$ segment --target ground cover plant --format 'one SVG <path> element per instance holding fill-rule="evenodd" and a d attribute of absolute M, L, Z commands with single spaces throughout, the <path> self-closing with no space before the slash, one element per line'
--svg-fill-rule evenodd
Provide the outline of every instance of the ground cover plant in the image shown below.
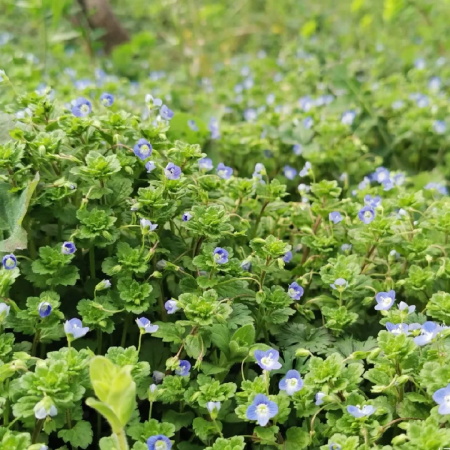
<path fill-rule="evenodd" d="M 59 37 L 55 9 L 42 10 L 30 2 L 29 11 L 44 12 L 44 23 L 57 38 L 47 41 L 47 54 L 32 53 L 32 34 L 0 34 L 0 257 L 0 449 L 200 450 L 283 449 L 357 450 L 436 450 L 450 446 L 450 280 L 449 129 L 449 72 L 442 41 L 430 29 L 442 27 L 442 5 L 385 1 L 381 10 L 358 1 L 333 10 L 360 30 L 370 30 L 373 22 L 381 27 L 378 44 L 330 32 L 335 15 L 310 8 L 311 18 L 304 19 L 299 39 L 282 42 L 293 26 L 286 10 L 266 17 L 283 22 L 285 29 L 270 46 L 263 38 L 249 41 L 245 52 L 221 61 L 210 56 L 213 72 L 202 66 L 211 49 L 197 55 L 196 64 L 152 69 L 142 50 L 150 41 L 139 36 L 94 64 L 82 51 L 76 34 Z M 406 43 L 399 39 L 397 53 L 386 46 L 399 24 L 417 24 Z M 182 22 L 170 16 L 162 21 L 161 36 L 185 36 Z M 140 3 L 130 20 L 138 26 L 146 13 L 145 5 Z M 205 1 L 212 22 L 225 12 Z M 20 4 L 7 12 L 24 14 Z"/>

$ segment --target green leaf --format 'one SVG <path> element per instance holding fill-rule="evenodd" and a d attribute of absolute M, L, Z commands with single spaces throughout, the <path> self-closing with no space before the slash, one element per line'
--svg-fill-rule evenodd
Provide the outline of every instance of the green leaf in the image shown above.
<path fill-rule="evenodd" d="M 292 427 L 287 430 L 286 436 L 287 438 L 285 443 L 286 447 L 286 450 L 301 450 L 307 448 L 310 442 L 309 433 L 301 428 L 297 427 Z"/>
<path fill-rule="evenodd" d="M 255 340 L 255 329 L 253 325 L 252 324 L 248 324 L 240 328 L 232 335 L 231 340 L 231 341 L 235 341 L 242 346 L 248 346 L 248 347 L 254 344 Z"/>
<path fill-rule="evenodd" d="M 79 421 L 70 429 L 66 429 L 58 431 L 58 436 L 65 442 L 70 444 L 75 447 L 79 447 L 83 449 L 87 448 L 92 442 L 93 434 L 92 427 L 90 423 L 86 421 Z"/>
<path fill-rule="evenodd" d="M 13 194 L 9 192 L 10 186 L 8 183 L 0 183 L 0 230 L 7 233 L 8 237 L 0 242 L 0 252 L 10 253 L 16 250 L 22 250 L 27 248 L 27 233 L 22 227 L 22 222 L 28 209 L 33 194 L 38 184 L 40 178 L 38 171 L 33 180 L 29 182 L 24 191 L 19 195 Z"/>

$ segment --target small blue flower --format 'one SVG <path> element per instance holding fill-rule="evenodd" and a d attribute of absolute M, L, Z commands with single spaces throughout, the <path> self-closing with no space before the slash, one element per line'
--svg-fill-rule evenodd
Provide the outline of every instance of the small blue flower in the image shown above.
<path fill-rule="evenodd" d="M 376 168 L 375 172 L 373 173 L 369 176 L 372 181 L 375 181 L 381 184 L 386 181 L 390 178 L 390 174 L 389 170 L 384 167 L 380 166 L 381 167 Z"/>
<path fill-rule="evenodd" d="M 294 154 L 298 156 L 302 154 L 303 150 L 303 146 L 300 144 L 294 144 L 292 150 Z"/>
<path fill-rule="evenodd" d="M 276 370 L 281 368 L 283 366 L 278 362 L 279 356 L 279 352 L 273 349 L 270 349 L 266 351 L 260 350 L 255 350 L 254 356 L 258 365 L 264 370 Z"/>
<path fill-rule="evenodd" d="M 152 333 L 156 332 L 159 328 L 159 326 L 157 325 L 152 325 L 149 319 L 145 318 L 146 317 L 142 317 L 137 319 L 136 318 L 136 323 L 138 326 L 142 334 L 148 333 Z"/>
<path fill-rule="evenodd" d="M 315 395 L 315 405 L 318 406 L 322 405 L 324 402 L 323 398 L 327 395 L 323 392 L 317 392 Z"/>
<path fill-rule="evenodd" d="M 264 164 L 260 163 L 256 163 L 255 166 L 254 171 L 252 175 L 253 177 L 258 179 L 262 179 L 263 176 L 267 174 Z"/>
<path fill-rule="evenodd" d="M 341 250 L 344 252 L 348 252 L 352 250 L 352 245 L 347 243 L 345 243 L 341 245 Z"/>
<path fill-rule="evenodd" d="M 349 126 L 353 124 L 354 120 L 356 117 L 356 112 L 352 110 L 351 110 L 344 112 L 341 118 L 341 123 L 345 125 L 349 125 Z"/>
<path fill-rule="evenodd" d="M 158 228 L 158 224 L 153 224 L 150 220 L 142 218 L 140 219 L 140 223 L 141 227 L 145 230 L 148 229 L 149 231 L 153 231 Z"/>
<path fill-rule="evenodd" d="M 244 119 L 249 122 L 254 121 L 257 117 L 257 111 L 253 108 L 249 108 L 244 111 Z"/>
<path fill-rule="evenodd" d="M 144 160 L 151 156 L 152 152 L 152 145 L 146 139 L 142 138 L 136 143 L 136 144 L 133 149 L 134 154 L 139 158 L 139 159 Z"/>
<path fill-rule="evenodd" d="M 251 260 L 247 260 L 247 259 L 242 262 L 240 267 L 244 270 L 246 271 L 250 271 L 251 269 Z"/>
<path fill-rule="evenodd" d="M 171 180 L 176 180 L 180 178 L 182 173 L 181 168 L 173 163 L 168 163 L 165 169 L 165 177 Z"/>
<path fill-rule="evenodd" d="M 376 196 L 366 195 L 364 198 L 364 204 L 368 206 L 374 208 L 378 207 L 380 205 L 382 200 L 380 196 Z"/>
<path fill-rule="evenodd" d="M 376 409 L 371 405 L 364 405 L 362 408 L 360 405 L 352 406 L 354 405 L 351 405 L 347 406 L 347 412 L 356 418 L 360 418 L 369 416 L 374 413 Z"/>
<path fill-rule="evenodd" d="M 417 345 L 421 346 L 425 345 L 429 343 L 437 336 L 439 332 L 443 330 L 444 328 L 432 321 L 427 321 L 422 325 L 419 336 L 414 337 L 414 341 Z"/>
<path fill-rule="evenodd" d="M 213 402 L 215 401 L 209 401 L 206 406 L 208 410 L 210 413 L 217 412 L 220 410 L 221 406 L 221 402 L 219 401 Z"/>
<path fill-rule="evenodd" d="M 336 224 L 340 223 L 343 219 L 343 218 L 340 212 L 336 211 L 334 211 L 329 214 L 329 220 L 335 224 Z"/>
<path fill-rule="evenodd" d="M 217 264 L 224 264 L 228 262 L 228 259 L 229 255 L 228 251 L 222 248 L 218 247 L 216 247 L 213 252 L 213 256 L 214 260 Z"/>
<path fill-rule="evenodd" d="M 308 129 L 312 128 L 312 127 L 314 123 L 314 119 L 313 121 L 312 117 L 308 116 L 303 121 L 303 126 Z"/>
<path fill-rule="evenodd" d="M 51 314 L 52 310 L 52 307 L 50 303 L 46 302 L 41 302 L 38 306 L 38 312 L 41 318 L 43 318 L 47 317 Z"/>
<path fill-rule="evenodd" d="M 433 182 L 431 182 L 424 186 L 424 189 L 429 190 L 435 190 L 442 194 L 443 195 L 448 195 L 448 191 L 446 187 L 442 184 Z"/>
<path fill-rule="evenodd" d="M 330 285 L 330 287 L 339 291 L 341 291 L 345 290 L 348 286 L 348 281 L 343 278 L 337 278 L 334 283 Z"/>
<path fill-rule="evenodd" d="M 62 244 L 61 251 L 63 254 L 67 255 L 75 253 L 77 249 L 74 243 L 70 241 L 67 241 Z"/>
<path fill-rule="evenodd" d="M 187 121 L 188 126 L 191 130 L 196 132 L 199 131 L 198 125 L 197 125 L 195 121 L 191 119 Z"/>
<path fill-rule="evenodd" d="M 180 360 L 179 363 L 178 367 L 175 371 L 176 374 L 182 376 L 188 376 L 191 368 L 191 365 L 189 361 L 185 360 Z"/>
<path fill-rule="evenodd" d="M 358 213 L 358 217 L 363 223 L 367 224 L 371 223 L 374 219 L 376 215 L 375 211 L 372 207 L 368 206 L 364 206 Z"/>
<path fill-rule="evenodd" d="M 157 107 L 161 107 L 162 105 L 162 100 L 158 98 L 154 98 L 151 94 L 147 94 L 145 98 L 146 103 L 148 104 L 150 108 Z"/>
<path fill-rule="evenodd" d="M 271 418 L 278 414 L 278 405 L 274 402 L 269 399 L 266 395 L 262 394 L 257 394 L 254 399 L 251 405 L 247 408 L 246 412 L 246 416 L 248 420 L 255 420 L 261 426 L 265 426 Z"/>
<path fill-rule="evenodd" d="M 69 320 L 64 323 L 64 330 L 66 335 L 71 335 L 73 339 L 77 339 L 82 337 L 86 335 L 89 330 L 89 328 L 87 327 L 83 327 L 81 320 L 76 318 L 74 318 Z"/>
<path fill-rule="evenodd" d="M 182 217 L 182 221 L 186 222 L 190 220 L 191 220 L 192 216 L 193 217 L 191 213 L 190 212 L 186 212 L 184 213 L 183 213 Z"/>
<path fill-rule="evenodd" d="M 167 107 L 166 105 L 162 105 L 159 112 L 161 117 L 163 120 L 170 121 L 174 116 L 174 112 Z"/>
<path fill-rule="evenodd" d="M 406 334 L 404 335 L 409 335 L 409 328 L 407 324 L 403 323 L 398 324 L 394 324 L 390 322 L 388 322 L 385 324 L 387 331 L 395 335 Z"/>
<path fill-rule="evenodd" d="M 439 91 L 440 88 L 442 83 L 441 80 L 441 78 L 437 76 L 434 76 L 430 78 L 428 84 L 429 89 L 433 91 Z"/>
<path fill-rule="evenodd" d="M 445 122 L 441 120 L 435 120 L 433 124 L 434 131 L 438 134 L 443 134 L 446 132 L 447 126 Z"/>
<path fill-rule="evenodd" d="M 283 167 L 283 171 L 284 175 L 287 179 L 292 180 L 297 176 L 297 170 L 292 167 L 288 165 L 287 165 Z"/>
<path fill-rule="evenodd" d="M 161 434 L 159 435 L 155 435 L 148 438 L 147 442 L 148 450 L 169 450 L 172 448 L 172 444 L 170 440 L 167 436 Z"/>
<path fill-rule="evenodd" d="M 11 270 L 17 267 L 17 259 L 15 255 L 13 254 L 7 254 L 2 258 L 2 262 L 3 266 L 6 270 Z"/>
<path fill-rule="evenodd" d="M 410 314 L 414 312 L 416 308 L 416 305 L 409 305 L 405 302 L 401 301 L 398 305 L 398 309 L 401 311 L 406 310 L 408 311 L 408 314 Z"/>
<path fill-rule="evenodd" d="M 0 319 L 5 319 L 9 314 L 10 310 L 10 306 L 5 303 L 0 303 Z"/>
<path fill-rule="evenodd" d="M 390 290 L 389 292 L 381 292 L 377 293 L 375 297 L 377 304 L 375 307 L 375 310 L 389 310 L 395 302 L 395 298 L 396 294 L 394 290 Z"/>
<path fill-rule="evenodd" d="M 71 111 L 74 116 L 79 117 L 84 117 L 91 113 L 92 109 L 92 105 L 90 101 L 83 97 L 81 97 L 72 102 L 72 107 Z"/>
<path fill-rule="evenodd" d="M 58 412 L 57 409 L 50 398 L 49 397 L 45 397 L 44 399 L 40 401 L 35 405 L 33 409 L 34 413 L 36 419 L 41 420 L 45 419 L 49 416 L 52 417 L 56 416 Z"/>
<path fill-rule="evenodd" d="M 145 168 L 147 172 L 147 173 L 151 173 L 156 167 L 156 165 L 154 161 L 149 161 L 145 163 Z"/>
<path fill-rule="evenodd" d="M 114 102 L 114 97 L 112 94 L 108 93 L 104 93 L 100 96 L 100 100 L 102 104 L 106 107 L 111 107 Z"/>
<path fill-rule="evenodd" d="M 179 310 L 179 309 L 177 301 L 170 299 L 171 300 L 166 301 L 164 306 L 168 314 L 173 314 L 177 311 Z"/>
<path fill-rule="evenodd" d="M 298 282 L 294 282 L 289 285 L 288 289 L 288 293 L 289 297 L 295 300 L 300 300 L 304 293 L 304 288 L 297 283 Z"/>
<path fill-rule="evenodd" d="M 287 395 L 292 395 L 296 392 L 302 389 L 304 383 L 298 371 L 296 370 L 289 370 L 286 374 L 286 376 L 281 379 L 279 383 L 279 389 L 286 391 Z"/>
<path fill-rule="evenodd" d="M 213 169 L 213 163 L 211 159 L 206 157 L 205 158 L 201 158 L 198 162 L 198 166 L 200 170 L 208 171 Z"/>
<path fill-rule="evenodd" d="M 219 163 L 217 167 L 216 172 L 218 176 L 224 179 L 228 179 L 232 176 L 233 172 L 233 169 L 230 167 L 226 166 L 222 163 Z"/>
<path fill-rule="evenodd" d="M 293 253 L 291 251 L 287 251 L 289 252 L 286 252 L 282 258 L 282 259 L 285 263 L 289 263 L 292 259 L 293 257 Z"/>
<path fill-rule="evenodd" d="M 328 450 L 342 450 L 342 446 L 340 444 L 334 443 L 329 443 L 328 446 Z"/>
<path fill-rule="evenodd" d="M 300 177 L 304 177 L 307 176 L 312 168 L 312 167 L 311 163 L 307 161 L 304 166 L 303 168 L 299 173 Z"/>
<path fill-rule="evenodd" d="M 445 415 L 450 414 L 450 382 L 445 388 L 437 389 L 439 390 L 435 391 L 432 397 L 434 401 L 438 404 L 439 404 L 438 412 L 443 415 Z"/>
<path fill-rule="evenodd" d="M 220 133 L 219 124 L 216 118 L 211 118 L 208 125 L 209 130 L 211 134 L 210 137 L 213 140 L 219 139 L 220 137 Z"/>

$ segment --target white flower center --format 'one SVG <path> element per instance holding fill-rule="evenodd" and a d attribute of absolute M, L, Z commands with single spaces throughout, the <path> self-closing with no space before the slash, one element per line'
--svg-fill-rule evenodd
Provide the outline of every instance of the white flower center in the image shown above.
<path fill-rule="evenodd" d="M 370 211 L 365 211 L 364 214 L 364 218 L 369 219 L 371 218 L 372 214 Z"/>
<path fill-rule="evenodd" d="M 80 111 L 85 114 L 89 113 L 89 109 L 88 105 L 84 104 L 80 106 Z"/>
<path fill-rule="evenodd" d="M 444 398 L 444 402 L 448 408 L 450 405 L 450 395 L 446 395 Z"/>
<path fill-rule="evenodd" d="M 160 440 L 158 440 L 155 444 L 155 450 L 165 450 L 167 449 L 167 445 L 164 441 Z"/>
<path fill-rule="evenodd" d="M 391 302 L 391 298 L 389 297 L 382 297 L 381 303 L 386 306 L 390 304 Z"/>
<path fill-rule="evenodd" d="M 295 378 L 292 378 L 287 380 L 287 383 L 290 387 L 295 388 L 297 386 L 298 382 L 299 381 Z"/>
<path fill-rule="evenodd" d="M 266 356 L 262 358 L 261 357 L 261 361 L 263 365 L 268 366 L 272 365 L 273 361 L 273 358 L 270 356 Z"/>
<path fill-rule="evenodd" d="M 144 155 L 148 155 L 150 151 L 149 147 L 147 146 L 149 145 L 142 145 L 140 149 L 142 154 Z"/>
<path fill-rule="evenodd" d="M 263 416 L 264 416 L 268 415 L 269 411 L 268 406 L 265 404 L 261 404 L 257 406 L 257 411 L 258 415 Z"/>

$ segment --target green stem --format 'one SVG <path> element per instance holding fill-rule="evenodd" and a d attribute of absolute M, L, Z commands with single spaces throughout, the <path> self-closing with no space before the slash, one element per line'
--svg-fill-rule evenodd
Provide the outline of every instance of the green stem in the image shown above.
<path fill-rule="evenodd" d="M 216 420 L 214 419 L 212 419 L 217 431 L 219 434 L 222 439 L 224 437 L 222 432 Z"/>
<path fill-rule="evenodd" d="M 44 421 L 43 419 L 37 419 L 35 425 L 32 435 L 32 444 L 35 444 L 37 440 L 43 425 Z"/>
<path fill-rule="evenodd" d="M 102 331 L 99 329 L 97 329 L 97 354 L 100 355 L 102 351 Z"/>
<path fill-rule="evenodd" d="M 253 230 L 251 236 L 252 239 L 256 236 L 259 224 L 262 218 L 264 212 L 266 208 L 269 204 L 271 202 L 266 201 L 262 206 L 258 216 L 255 222 Z"/>
<path fill-rule="evenodd" d="M 38 345 L 40 338 L 40 329 L 38 329 L 35 334 L 34 337 L 32 345 L 31 354 L 31 356 L 36 356 L 37 345 Z"/>
<path fill-rule="evenodd" d="M 125 318 L 123 331 L 121 341 L 121 346 L 124 347 L 126 342 L 127 334 L 131 319 L 131 317 L 128 313 Z"/>
<path fill-rule="evenodd" d="M 128 443 L 126 439 L 125 433 L 123 429 L 122 429 L 113 434 L 113 438 L 114 437 L 119 447 L 119 450 L 128 450 L 129 448 Z"/>
<path fill-rule="evenodd" d="M 9 422 L 10 410 L 10 402 L 8 397 L 9 385 L 9 379 L 6 379 L 4 388 L 3 392 L 5 393 L 5 403 L 3 409 L 3 425 L 4 427 L 8 426 Z"/>
<path fill-rule="evenodd" d="M 142 342 L 142 338 L 143 334 L 144 333 L 140 332 L 139 337 L 137 352 L 138 354 L 139 355 L 141 347 Z"/>
<path fill-rule="evenodd" d="M 150 421 L 152 417 L 153 403 L 154 402 L 150 402 L 149 414 L 148 419 Z"/>

